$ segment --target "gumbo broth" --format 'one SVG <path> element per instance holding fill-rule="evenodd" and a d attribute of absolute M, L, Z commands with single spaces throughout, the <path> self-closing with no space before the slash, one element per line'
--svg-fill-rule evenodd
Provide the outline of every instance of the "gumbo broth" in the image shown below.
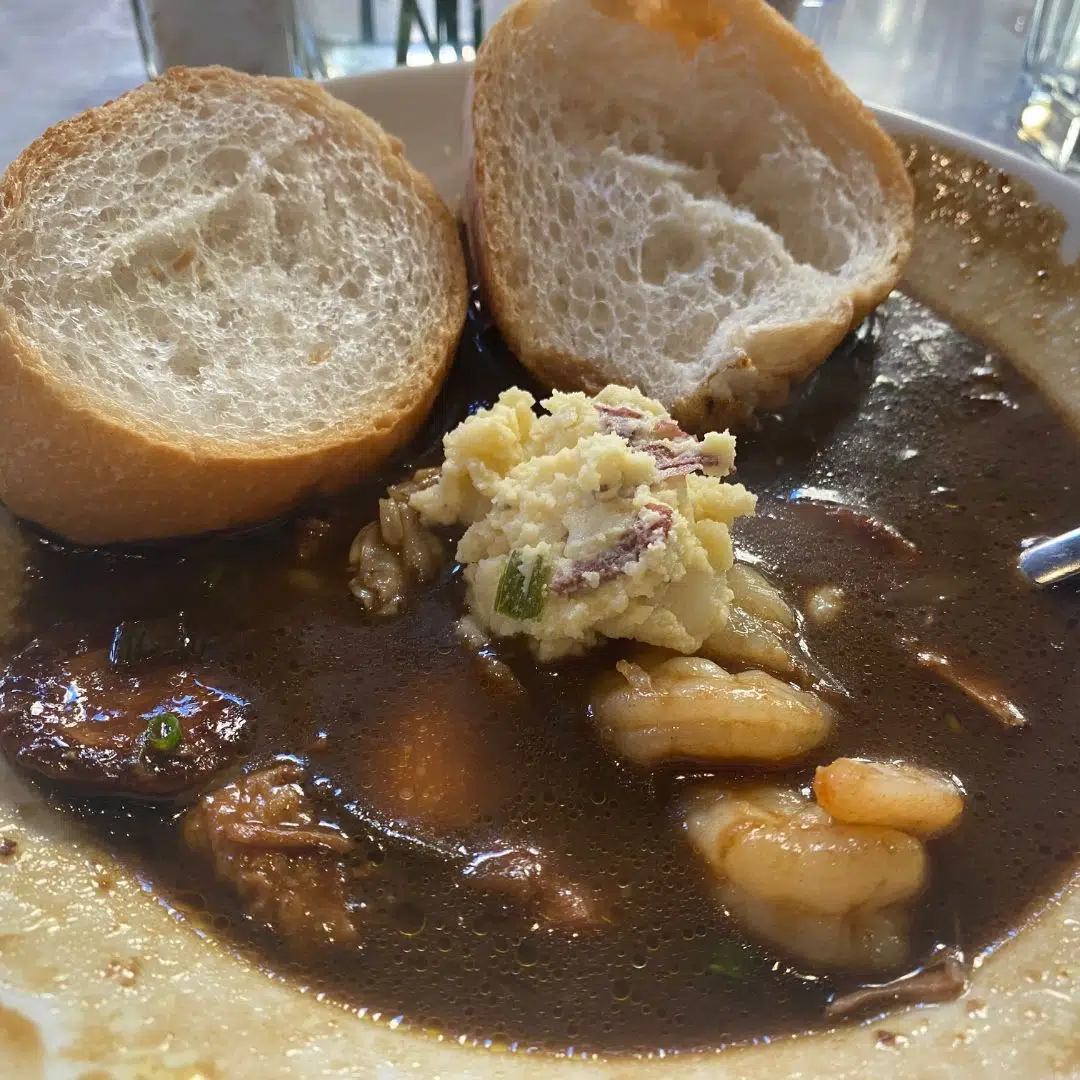
<path fill-rule="evenodd" d="M 44 697 L 61 681 L 51 658 L 80 654 L 80 679 L 100 669 L 108 693 L 152 693 L 175 709 L 181 670 L 253 722 L 207 750 L 224 767 L 214 786 L 279 761 L 294 764 L 313 825 L 353 839 L 337 889 L 356 934 L 309 933 L 311 920 L 278 921 L 226 884 L 182 827 L 183 804 L 47 786 L 53 799 L 140 868 L 162 902 L 259 957 L 274 971 L 386 1021 L 525 1048 L 609 1052 L 691 1051 L 821 1026 L 828 1002 L 877 976 L 816 969 L 749 936 L 717 906 L 708 874 L 682 835 L 680 807 L 686 792 L 705 775 L 759 780 L 765 771 L 683 765 L 646 770 L 621 762 L 598 740 L 588 703 L 597 679 L 628 651 L 618 642 L 580 658 L 541 668 L 514 645 L 497 649 L 526 692 L 494 684 L 453 632 L 464 606 L 461 578 L 451 564 L 395 618 L 368 617 L 348 591 L 347 550 L 387 486 L 438 460 L 440 437 L 474 407 L 529 379 L 475 315 L 446 388 L 408 460 L 346 494 L 253 533 L 122 551 L 76 551 L 44 538 L 34 542 L 24 638 L 40 640 L 37 669 L 21 654 L 4 680 L 7 715 L 29 694 Z M 945 945 L 971 958 L 999 941 L 1060 884 L 1077 853 L 1077 779 L 1080 738 L 1069 720 L 1080 692 L 1075 664 L 1080 607 L 1073 590 L 1034 593 L 1011 569 L 1022 540 L 1074 526 L 1072 480 L 1080 471 L 1080 445 L 1048 404 L 1013 370 L 903 296 L 895 296 L 777 413 L 738 439 L 737 478 L 760 496 L 758 515 L 736 525 L 735 541 L 799 607 L 818 585 L 839 585 L 846 601 L 834 623 L 803 626 L 804 643 L 828 678 L 823 693 L 840 715 L 834 737 L 797 768 L 767 776 L 803 788 L 818 766 L 840 755 L 903 760 L 956 775 L 968 794 L 960 828 L 930 843 L 931 883 L 916 905 L 910 955 L 924 961 Z M 1010 726 L 918 657 L 942 656 L 967 677 L 990 682 L 1027 720 Z M 482 867 L 506 852 L 533 853 L 548 879 L 488 888 Z M 419 774 L 449 810 L 427 814 Z"/>

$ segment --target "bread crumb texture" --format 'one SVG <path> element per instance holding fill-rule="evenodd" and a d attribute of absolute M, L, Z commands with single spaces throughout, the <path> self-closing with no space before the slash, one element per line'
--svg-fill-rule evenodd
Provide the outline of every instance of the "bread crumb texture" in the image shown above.
<path fill-rule="evenodd" d="M 432 348 L 422 339 L 453 319 L 445 211 L 405 162 L 399 145 L 361 114 L 302 82 L 250 78 L 220 69 L 176 70 L 122 98 L 50 130 L 15 163 L 4 178 L 0 208 L 0 307 L 49 373 L 89 407 L 172 440 L 194 434 L 227 446 L 277 445 L 282 439 L 319 440 L 378 417 L 410 391 L 402 385 L 402 369 Z"/>
<path fill-rule="evenodd" d="M 790 378 L 803 375 L 896 283 L 911 231 L 911 191 L 895 147 L 809 44 L 760 0 L 524 0 L 496 26 L 478 58 L 473 109 L 477 230 L 482 238 L 482 260 L 501 326 L 527 364 L 556 387 L 595 390 L 609 381 L 639 386 L 693 426 L 732 416 L 732 405 L 751 407 L 783 400 Z"/>
<path fill-rule="evenodd" d="M 504 392 L 493 407 L 477 412 L 444 437 L 445 459 L 438 483 L 413 495 L 411 502 L 427 525 L 468 525 L 458 546 L 473 616 L 497 635 L 525 634 L 541 661 L 583 651 L 603 637 L 629 638 L 691 654 L 726 620 L 731 594 L 725 576 L 734 561 L 729 528 L 736 517 L 754 512 L 755 499 L 742 485 L 721 482 L 734 463 L 735 441 L 731 435 L 712 432 L 699 440 L 682 431 L 660 404 L 631 389 L 609 385 L 593 399 L 581 393 L 556 393 L 542 403 L 545 413 L 537 416 L 533 397 L 517 387 Z M 531 613 L 507 604 L 508 578 L 515 576 L 537 602 Z"/>

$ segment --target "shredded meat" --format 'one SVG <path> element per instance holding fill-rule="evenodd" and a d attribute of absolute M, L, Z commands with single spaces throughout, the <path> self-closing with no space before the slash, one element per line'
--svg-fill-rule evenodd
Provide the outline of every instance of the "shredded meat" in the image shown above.
<path fill-rule="evenodd" d="M 212 860 L 216 876 L 236 890 L 252 915 L 300 951 L 355 939 L 356 931 L 348 912 L 344 856 L 350 853 L 353 843 L 337 829 L 319 821 L 301 784 L 303 769 L 290 761 L 258 770 L 204 797 L 186 815 L 183 828 L 186 841 L 194 851 Z"/>
<path fill-rule="evenodd" d="M 655 437 L 659 439 L 684 439 L 692 437 L 681 428 L 675 420 L 670 418 L 662 418 L 653 425 L 652 432 Z"/>
<path fill-rule="evenodd" d="M 939 1003 L 955 999 L 967 989 L 969 973 L 963 954 L 958 948 L 943 949 L 937 958 L 917 970 L 882 984 L 868 984 L 850 993 L 833 998 L 826 1007 L 825 1016 L 830 1019 L 891 1009 L 908 1005 Z"/>
<path fill-rule="evenodd" d="M 814 488 L 806 488 L 793 491 L 788 499 L 795 505 L 820 514 L 825 517 L 834 520 L 855 536 L 883 548 L 893 555 L 909 558 L 920 555 L 919 548 L 897 528 L 868 510 L 842 502 L 833 492 Z"/>
<path fill-rule="evenodd" d="M 596 928 L 609 919 L 608 906 L 597 891 L 574 880 L 558 867 L 554 858 L 536 847 L 493 842 L 487 850 L 473 855 L 463 871 L 463 877 L 481 889 L 506 896 L 548 922 L 562 929 L 577 930 Z"/>
<path fill-rule="evenodd" d="M 174 664 L 129 665 L 111 664 L 106 650 L 71 649 L 35 642 L 15 658 L 0 680 L 0 745 L 13 763 L 50 780 L 64 782 L 95 793 L 127 795 L 153 799 L 195 794 L 246 751 L 254 722 L 248 702 L 214 685 L 214 676 Z M 180 741 L 169 750 L 156 750 L 148 740 L 148 727 L 154 718 L 168 714 L 179 725 Z"/>
<path fill-rule="evenodd" d="M 646 503 L 642 510 L 650 512 L 647 516 L 641 512 L 633 518 L 629 528 L 613 547 L 592 558 L 572 562 L 559 568 L 553 576 L 549 586 L 550 590 L 557 595 L 569 595 L 586 587 L 588 575 L 597 574 L 599 584 L 613 579 L 630 565 L 637 562 L 650 546 L 665 539 L 670 531 L 673 517 L 671 507 L 661 503 Z"/>
<path fill-rule="evenodd" d="M 372 522 L 357 534 L 350 549 L 349 568 L 351 573 L 350 590 L 368 612 L 379 616 L 395 615 L 404 610 L 407 598 L 407 580 L 402 559 L 383 543 L 378 522 Z"/>
<path fill-rule="evenodd" d="M 933 651 L 920 649 L 915 642 L 907 639 L 903 643 L 915 656 L 920 665 L 935 672 L 999 720 L 1005 727 L 1024 727 L 1028 722 L 1025 713 L 985 676 L 977 675 L 961 670 L 948 657 Z"/>

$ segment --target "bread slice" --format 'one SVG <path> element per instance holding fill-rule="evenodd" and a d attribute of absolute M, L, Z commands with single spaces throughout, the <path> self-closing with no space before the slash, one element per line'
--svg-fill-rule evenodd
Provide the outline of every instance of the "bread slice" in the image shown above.
<path fill-rule="evenodd" d="M 477 56 L 471 107 L 470 236 L 491 309 L 506 339 L 527 366 L 551 386 L 595 391 L 611 381 L 632 385 L 663 402 L 686 427 L 705 429 L 738 419 L 757 406 L 780 404 L 793 380 L 805 377 L 894 286 L 910 249 L 913 192 L 897 149 L 809 43 L 762 0 L 519 0 L 496 24 Z"/>
<path fill-rule="evenodd" d="M 310 493 L 347 485 L 403 444 L 424 418 L 443 379 L 466 315 L 467 279 L 455 221 L 427 181 L 407 164 L 400 144 L 364 115 L 307 82 L 256 77 L 212 68 L 174 70 L 118 99 L 48 130 L 11 165 L 0 183 L 0 496 L 12 511 L 76 541 L 95 543 L 189 534 L 266 519 Z"/>

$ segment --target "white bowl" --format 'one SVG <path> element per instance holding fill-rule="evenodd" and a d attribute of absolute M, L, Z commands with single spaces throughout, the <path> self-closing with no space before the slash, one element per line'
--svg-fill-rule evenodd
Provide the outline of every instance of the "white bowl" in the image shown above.
<path fill-rule="evenodd" d="M 1071 1075 L 1080 1070 L 1080 891 L 1071 886 L 975 971 L 970 991 L 959 1001 L 894 1015 L 886 1021 L 707 1055 L 604 1062 L 494 1053 L 397 1029 L 377 1017 L 358 1017 L 279 981 L 194 929 L 159 901 L 136 875 L 99 850 L 0 764 L 0 835 L 19 841 L 18 857 L 0 866 L 0 1077 L 4 1080 L 159 1080 L 313 1078 L 552 1078 L 757 1078 L 956 1077 L 1033 1078 Z M 398 70 L 331 83 L 332 92 L 360 106 L 404 140 L 409 155 L 452 203 L 461 195 L 464 169 L 459 134 L 469 67 L 463 65 Z M 906 115 L 878 110 L 882 123 L 900 139 L 930 139 L 949 150 L 970 153 L 1029 182 L 1045 206 L 1058 210 L 1069 227 L 1063 254 L 1073 257 L 1080 223 L 1080 187 L 1040 165 Z M 1010 286 L 1006 280 L 974 298 L 988 311 Z M 1071 302 L 1062 317 L 1074 339 L 1080 321 Z M 1080 403 L 1080 382 L 1066 384 L 1063 401 Z"/>

